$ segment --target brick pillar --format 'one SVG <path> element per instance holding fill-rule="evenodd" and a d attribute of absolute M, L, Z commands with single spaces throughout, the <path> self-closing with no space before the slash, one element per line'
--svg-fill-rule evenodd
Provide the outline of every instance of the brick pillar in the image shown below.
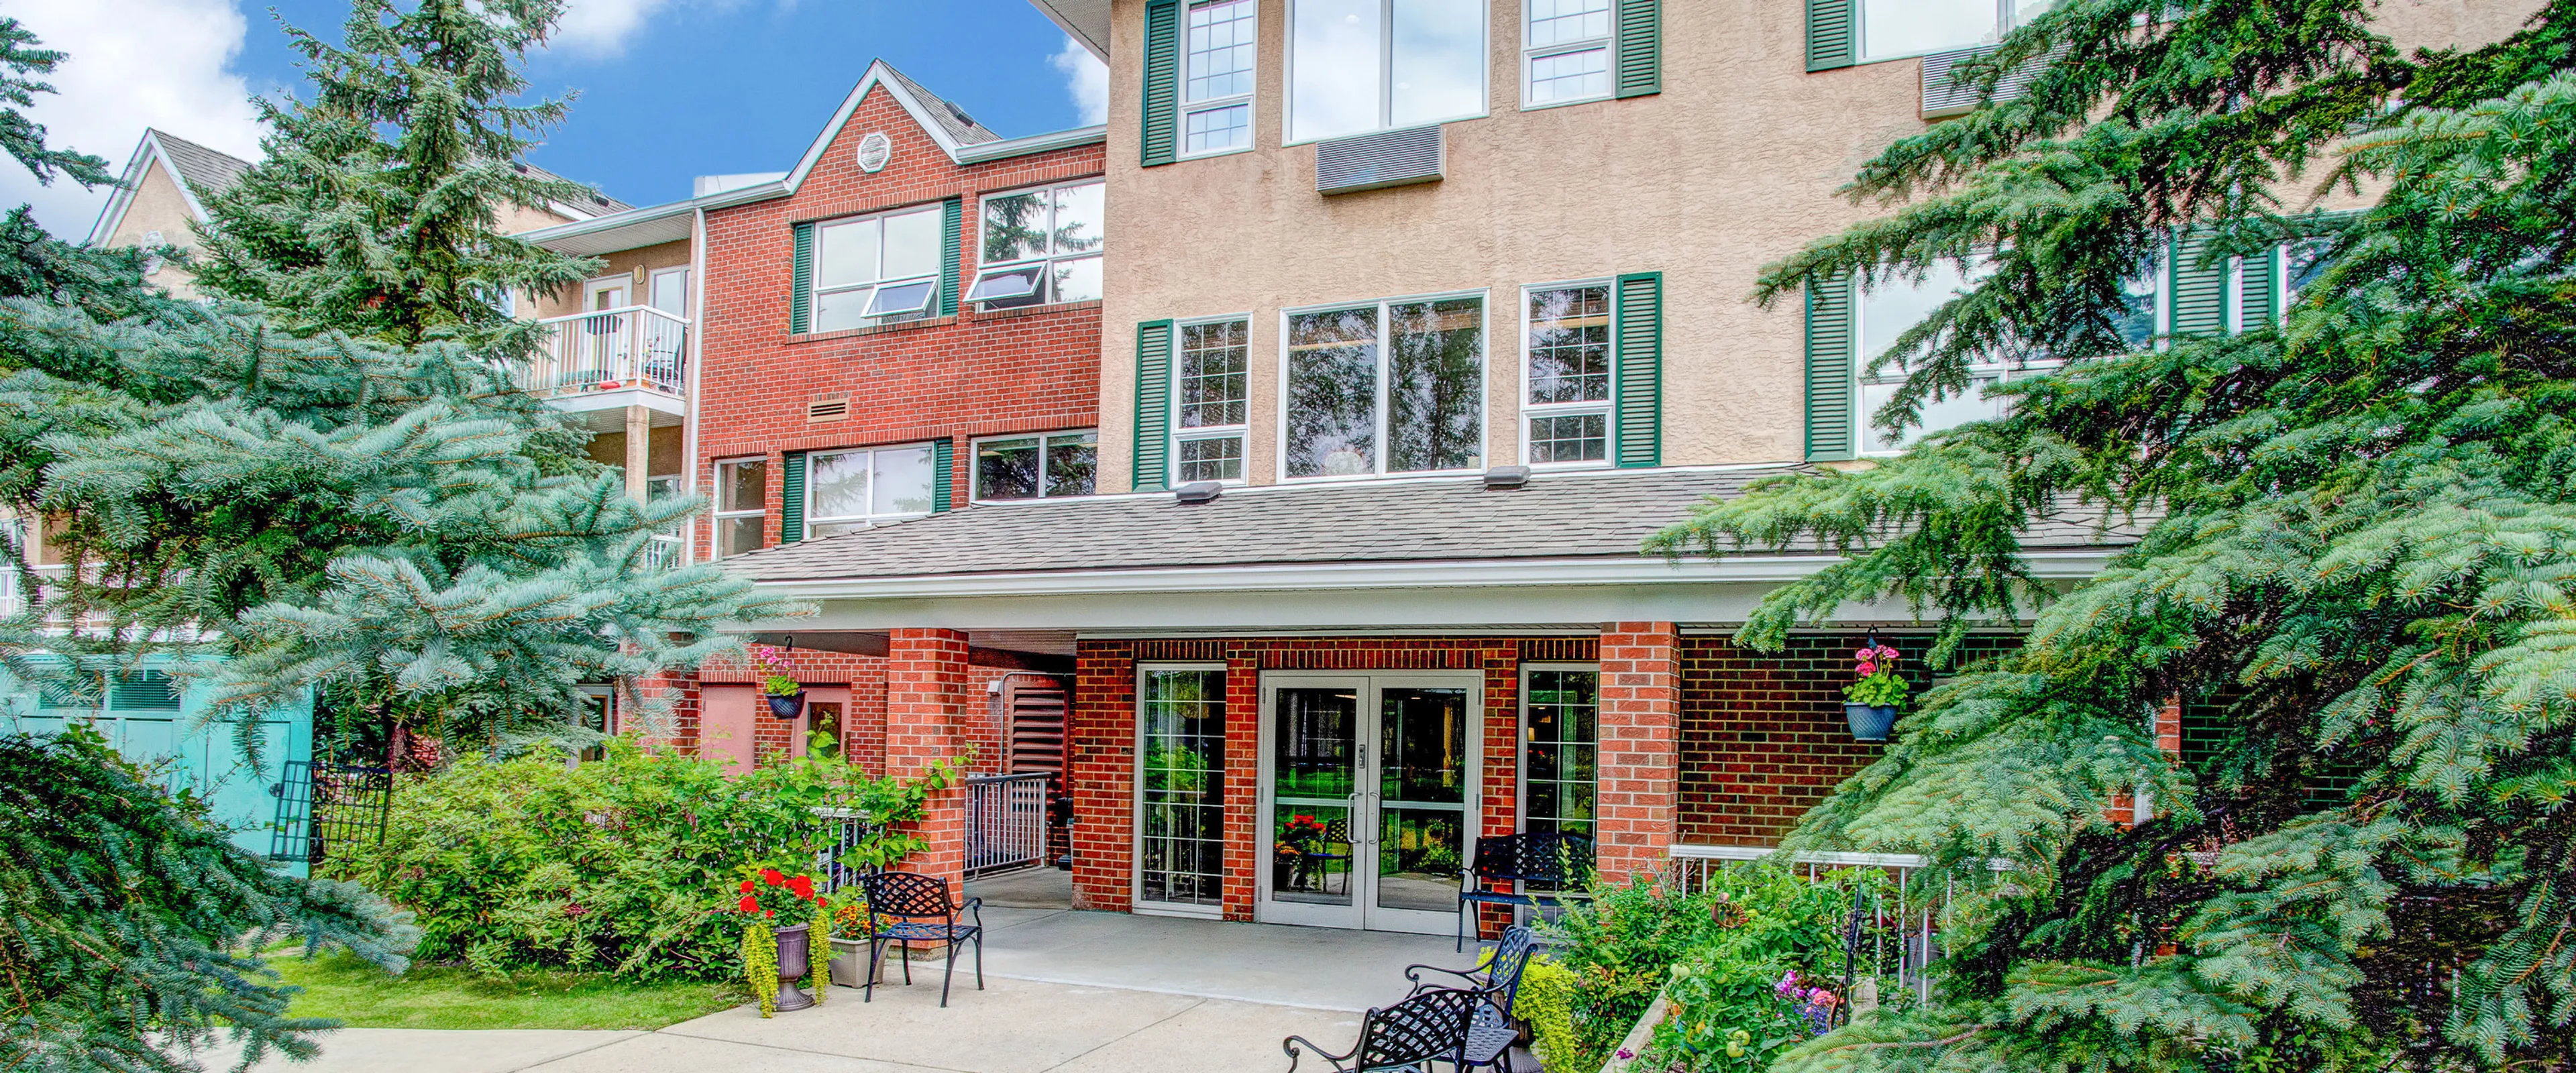
<path fill-rule="evenodd" d="M 1680 690 L 1677 629 L 1673 623 L 1624 622 L 1604 624 L 1599 643 L 1600 683 L 1597 736 L 1597 867 L 1607 881 L 1624 882 L 1635 874 L 1661 871 L 1673 839 L 1678 774 Z"/>
<path fill-rule="evenodd" d="M 886 664 L 885 743 L 886 773 L 901 779 L 917 778 L 926 765 L 961 755 L 967 747 L 960 731 L 960 711 L 968 669 L 968 643 L 964 632 L 945 629 L 897 629 L 890 632 Z M 948 878 L 954 891 L 963 882 L 964 790 L 956 785 L 930 796 L 924 817 L 911 830 L 928 845 L 903 863 L 904 870 Z"/>

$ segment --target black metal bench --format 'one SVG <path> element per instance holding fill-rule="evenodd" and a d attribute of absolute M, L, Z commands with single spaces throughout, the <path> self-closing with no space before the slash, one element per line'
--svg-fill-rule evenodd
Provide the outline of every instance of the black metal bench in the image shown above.
<path fill-rule="evenodd" d="M 1457 949 L 1462 950 L 1479 906 L 1493 905 L 1537 907 L 1590 897 L 1583 889 L 1593 870 L 1594 842 L 1588 835 L 1564 832 L 1525 832 L 1508 836 L 1481 838 L 1476 842 L 1473 864 L 1466 872 L 1461 892 Z M 1499 885 L 1502 889 L 1486 889 L 1489 884 Z"/>
<path fill-rule="evenodd" d="M 1491 1011 L 1481 1009 L 1470 1025 L 1465 1057 L 1470 1066 L 1492 1065 L 1502 1070 L 1505 1054 L 1519 1036 L 1519 1026 L 1510 1014 L 1516 1001 L 1517 988 L 1538 945 L 1535 933 L 1527 926 L 1515 925 L 1504 932 L 1489 957 L 1473 968 L 1461 971 L 1425 964 L 1410 965 L 1405 970 L 1406 978 L 1414 984 L 1414 996 L 1442 986 L 1424 982 L 1420 974 L 1428 972 L 1450 977 L 1466 985 L 1454 989 L 1471 991 L 1484 996 Z"/>
<path fill-rule="evenodd" d="M 1498 1017 L 1482 992 L 1433 987 L 1390 1006 L 1368 1010 L 1362 1018 L 1359 1037 L 1350 1050 L 1337 1055 L 1298 1035 L 1283 1039 L 1283 1050 L 1290 1058 L 1289 1073 L 1295 1073 L 1301 1053 L 1310 1051 L 1327 1062 L 1336 1073 L 1432 1073 L 1436 1065 L 1462 1073 L 1475 1067 L 1466 1054 L 1472 1026 Z"/>

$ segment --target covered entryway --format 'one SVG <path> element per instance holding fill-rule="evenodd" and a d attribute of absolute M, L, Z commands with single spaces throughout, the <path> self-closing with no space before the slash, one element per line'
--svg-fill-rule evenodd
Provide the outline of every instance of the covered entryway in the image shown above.
<path fill-rule="evenodd" d="M 1480 673 L 1343 674 L 1272 672 L 1262 675 L 1260 830 L 1267 832 L 1272 866 L 1262 872 L 1257 921 L 1441 934 L 1456 928 L 1459 879 L 1479 817 Z"/>

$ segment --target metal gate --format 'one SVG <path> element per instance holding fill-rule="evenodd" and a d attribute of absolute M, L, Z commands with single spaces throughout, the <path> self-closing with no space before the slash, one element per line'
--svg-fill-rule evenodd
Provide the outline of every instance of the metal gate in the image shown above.
<path fill-rule="evenodd" d="M 392 776 L 389 768 L 301 761 L 285 764 L 284 777 L 271 791 L 277 798 L 270 856 L 273 860 L 317 864 L 327 860 L 332 847 L 382 842 L 386 832 L 392 796 Z"/>
<path fill-rule="evenodd" d="M 1043 864 L 1047 848 L 1048 787 L 1053 775 L 1043 772 L 973 776 L 965 779 L 965 873 L 969 876 Z"/>

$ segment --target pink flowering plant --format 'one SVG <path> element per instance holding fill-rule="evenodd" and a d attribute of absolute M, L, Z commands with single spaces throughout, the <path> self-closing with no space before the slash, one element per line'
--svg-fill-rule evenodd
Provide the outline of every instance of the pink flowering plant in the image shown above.
<path fill-rule="evenodd" d="M 1854 652 L 1854 681 L 1845 686 L 1844 693 L 1851 703 L 1880 707 L 1894 707 L 1902 705 L 1910 690 L 1910 685 L 1895 669 L 1901 655 L 1894 648 L 1872 642 Z"/>
<path fill-rule="evenodd" d="M 802 685 L 795 676 L 792 661 L 785 650 L 769 645 L 754 643 L 747 646 L 755 670 L 762 678 L 764 695 L 792 696 L 802 691 Z"/>

